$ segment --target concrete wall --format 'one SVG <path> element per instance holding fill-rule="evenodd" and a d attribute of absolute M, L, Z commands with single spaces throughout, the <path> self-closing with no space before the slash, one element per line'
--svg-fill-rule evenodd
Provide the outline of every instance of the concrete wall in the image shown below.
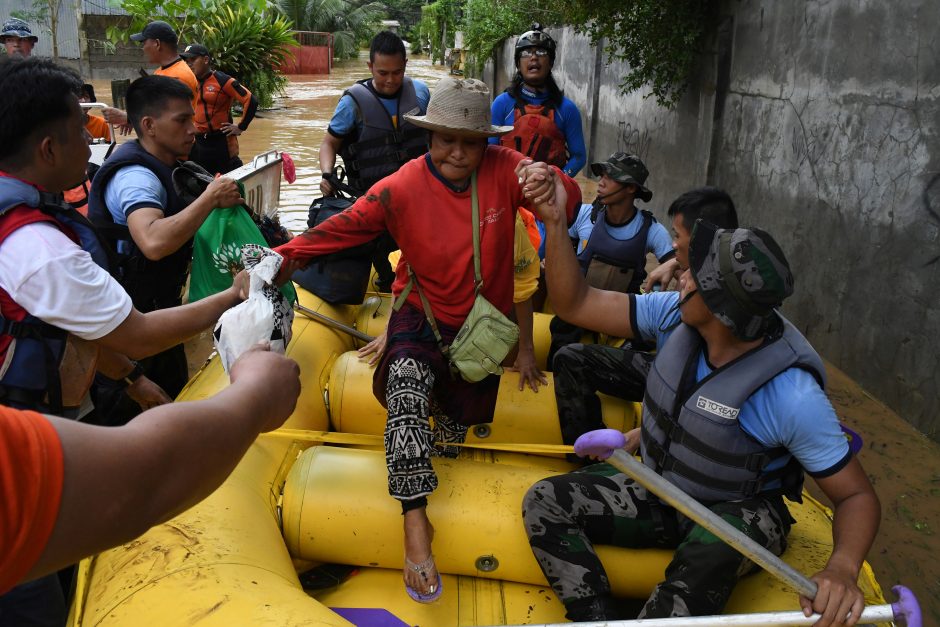
<path fill-rule="evenodd" d="M 617 86 L 625 68 L 598 58 L 585 39 L 564 28 L 556 31 L 560 52 L 555 77 L 583 112 L 590 159 L 599 159 L 618 149 L 640 154 L 651 171 L 649 186 L 655 194 L 650 206 L 660 218 L 671 199 L 691 187 L 707 183 L 725 187 L 736 201 L 743 222 L 770 230 L 787 252 L 796 277 L 796 293 L 783 308 L 823 355 L 929 436 L 940 438 L 940 248 L 940 68 L 938 61 L 940 4 L 926 0 L 891 3 L 861 0 L 839 0 L 787 3 L 768 0 L 724 0 L 717 4 L 690 88 L 674 111 L 664 110 L 643 92 L 621 95 Z M 512 65 L 512 43 L 508 41 L 484 76 L 498 92 L 506 86 Z"/>

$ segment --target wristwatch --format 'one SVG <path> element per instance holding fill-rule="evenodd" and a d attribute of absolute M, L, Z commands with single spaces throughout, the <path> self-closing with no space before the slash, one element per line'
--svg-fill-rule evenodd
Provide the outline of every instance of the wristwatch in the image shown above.
<path fill-rule="evenodd" d="M 140 378 L 144 375 L 144 371 L 138 362 L 133 362 L 133 369 L 126 375 L 122 379 L 126 387 L 132 385 Z"/>

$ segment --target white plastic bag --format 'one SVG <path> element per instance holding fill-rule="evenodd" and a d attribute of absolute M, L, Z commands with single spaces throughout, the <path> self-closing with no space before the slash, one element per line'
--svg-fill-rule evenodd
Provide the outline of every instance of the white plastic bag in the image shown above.
<path fill-rule="evenodd" d="M 280 292 L 273 282 L 279 271 L 283 258 L 273 250 L 254 244 L 249 244 L 242 247 L 241 255 L 244 266 L 249 273 L 250 283 L 248 299 L 222 314 L 214 330 L 214 343 L 222 361 L 223 368 L 228 372 L 230 367 L 243 352 L 261 342 L 269 342 L 272 351 L 284 354 L 291 337 L 294 312 L 288 299 Z"/>

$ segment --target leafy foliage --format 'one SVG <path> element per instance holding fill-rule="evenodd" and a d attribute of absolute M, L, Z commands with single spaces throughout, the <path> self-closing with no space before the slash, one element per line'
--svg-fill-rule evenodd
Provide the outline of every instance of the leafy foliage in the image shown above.
<path fill-rule="evenodd" d="M 470 56 L 470 64 L 478 73 L 504 40 L 522 33 L 536 20 L 542 23 L 557 22 L 561 17 L 546 7 L 548 3 L 538 0 L 531 2 L 523 2 L 519 0 L 467 0 L 465 7 L 463 25 L 465 46 Z"/>
<path fill-rule="evenodd" d="M 209 19 L 199 22 L 193 32 L 197 40 L 213 52 L 214 66 L 224 72 L 236 76 L 252 90 L 262 107 L 270 107 L 275 94 L 282 93 L 288 81 L 286 77 L 275 70 L 291 54 L 290 49 L 294 44 L 290 22 L 282 16 L 269 16 L 242 5 L 234 7 L 222 4 L 213 6 Z"/>
<path fill-rule="evenodd" d="M 699 53 L 707 16 L 708 0 L 636 0 L 629 2 L 618 0 L 592 0 L 575 2 L 561 9 L 565 23 L 580 25 L 577 30 L 588 34 L 595 46 L 604 42 L 608 60 L 621 60 L 629 63 L 630 71 L 622 80 L 620 87 L 623 94 L 648 86 L 660 105 L 671 109 L 676 105 L 684 92 L 696 57 Z"/>
<path fill-rule="evenodd" d="M 402 35 L 407 33 L 420 22 L 421 16 L 421 8 L 426 4 L 425 0 L 386 0 L 386 10 L 388 19 L 400 21 Z"/>
<path fill-rule="evenodd" d="M 466 0 L 462 26 L 472 65 L 479 70 L 506 38 L 524 32 L 532 22 L 560 25 L 569 24 L 589 36 L 594 45 L 603 45 L 608 61 L 619 60 L 627 62 L 630 68 L 620 84 L 621 91 L 626 94 L 647 86 L 662 107 L 673 108 L 684 93 L 696 56 L 701 52 L 701 43 L 707 21 L 710 0 L 571 0 L 567 2 L 548 2 L 544 0 Z"/>
<path fill-rule="evenodd" d="M 334 42 L 334 56 L 341 58 L 354 58 L 357 54 L 361 45 L 367 44 L 380 29 L 380 22 L 385 15 L 385 6 L 379 2 L 364 0 L 277 0 L 276 4 L 278 11 L 293 22 L 297 30 L 302 30 L 333 33 Z"/>
<path fill-rule="evenodd" d="M 270 107 L 276 94 L 282 93 L 288 79 L 276 70 L 292 53 L 291 49 L 295 46 L 290 21 L 282 15 L 273 14 L 267 10 L 267 0 L 244 0 L 238 4 L 219 0 L 122 0 L 121 5 L 131 16 L 129 26 L 124 28 L 113 26 L 108 29 L 108 37 L 112 42 L 127 41 L 130 34 L 138 32 L 156 16 L 170 23 L 177 31 L 181 44 L 196 42 L 202 43 L 212 52 L 214 67 L 237 78 L 258 98 L 260 107 Z"/>
<path fill-rule="evenodd" d="M 437 0 L 432 3 L 421 7 L 421 20 L 418 26 L 418 35 L 422 42 L 427 42 L 430 46 L 429 54 L 433 61 L 444 62 L 444 49 L 454 45 L 454 34 L 457 29 L 463 4 L 462 0 Z"/>

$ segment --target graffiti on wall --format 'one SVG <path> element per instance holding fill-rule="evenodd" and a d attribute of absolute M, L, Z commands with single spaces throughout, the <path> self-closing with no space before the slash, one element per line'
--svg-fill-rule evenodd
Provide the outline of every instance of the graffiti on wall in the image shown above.
<path fill-rule="evenodd" d="M 648 156 L 651 144 L 651 139 L 648 131 L 633 127 L 629 122 L 621 121 L 618 124 L 617 147 L 618 151 L 622 151 L 639 156 L 642 160 L 646 160 Z"/>
<path fill-rule="evenodd" d="M 832 130 L 826 126 L 817 124 L 808 129 L 804 127 L 802 121 L 798 125 L 794 125 L 791 132 L 791 148 L 797 162 L 801 163 L 806 159 L 811 166 L 815 166 L 825 151 Z"/>

